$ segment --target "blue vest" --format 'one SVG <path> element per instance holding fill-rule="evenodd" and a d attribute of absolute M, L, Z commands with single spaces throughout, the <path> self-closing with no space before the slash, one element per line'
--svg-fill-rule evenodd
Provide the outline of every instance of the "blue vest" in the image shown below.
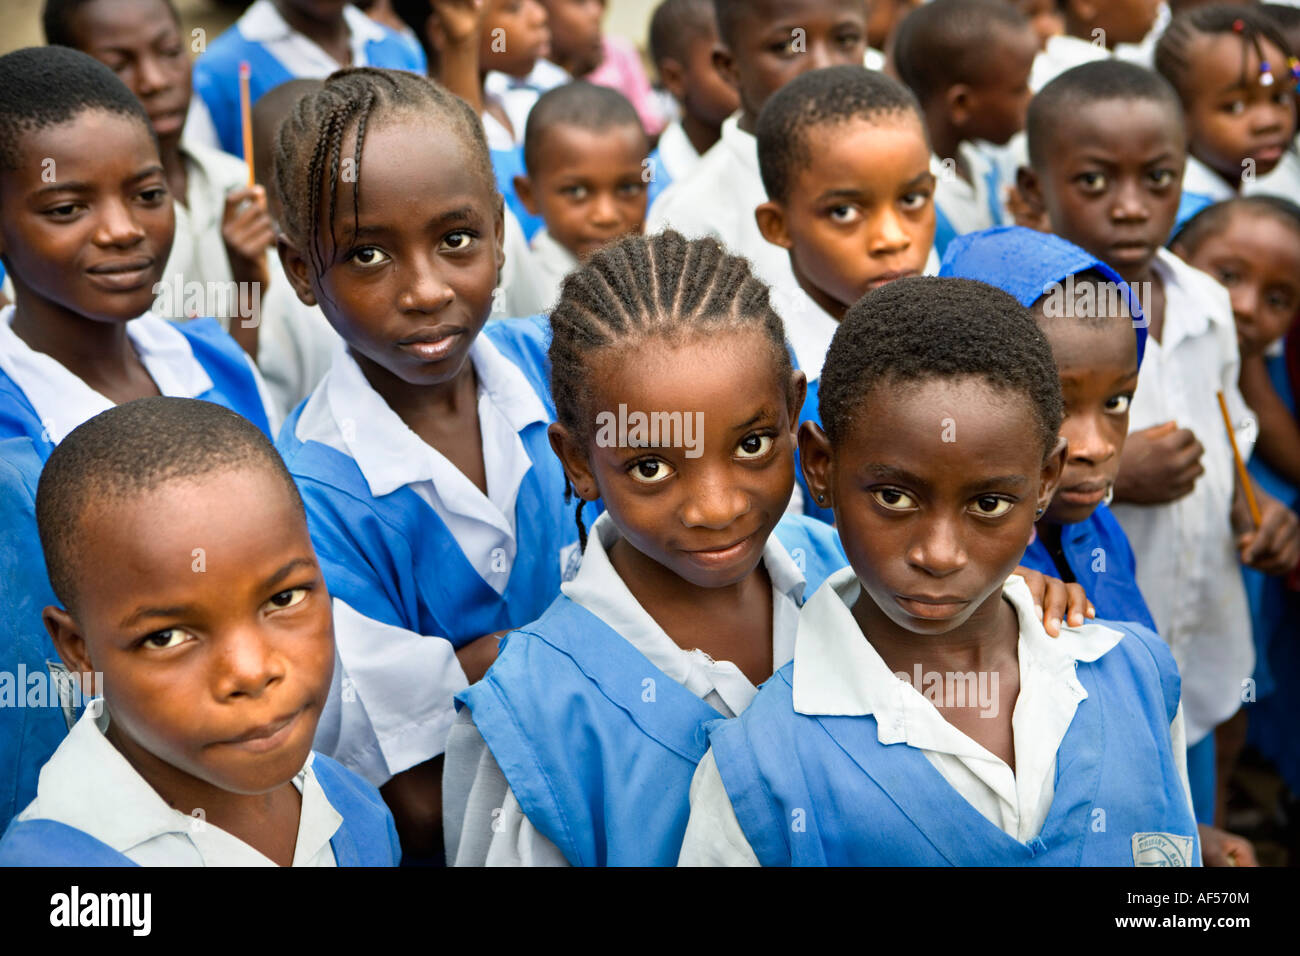
<path fill-rule="evenodd" d="M 534 422 L 518 433 L 533 464 L 522 480 L 515 506 L 517 552 L 504 595 L 483 580 L 437 513 L 409 486 L 375 499 L 355 461 L 347 455 L 316 441 L 301 442 L 294 433 L 305 403 L 286 420 L 279 439 L 280 450 L 303 495 L 314 545 L 330 592 L 368 618 L 418 633 L 444 637 L 458 647 L 487 633 L 514 628 L 541 615 L 560 592 L 562 550 L 577 551 L 576 502 L 564 503 L 564 473 L 547 437 L 548 422 Z M 547 386 L 549 371 L 546 355 L 550 329 L 543 318 L 489 321 L 482 332 L 524 374 L 553 418 L 554 410 Z M 586 508 L 583 517 L 591 521 L 594 509 Z"/>
<path fill-rule="evenodd" d="M 213 388 L 195 397 L 228 408 L 244 416 L 269 436 L 270 426 L 254 375 L 244 352 L 214 318 L 203 318 L 176 325 L 177 329 L 187 340 L 197 361 L 213 382 Z M 54 448 L 35 409 L 19 386 L 0 369 L 0 439 L 23 436 L 30 438 L 43 464 Z"/>
<path fill-rule="evenodd" d="M 20 707 L 17 698 L 0 707 L 0 831 L 35 797 L 39 771 L 67 734 L 67 723 L 60 707 L 45 694 L 45 706 L 30 706 L 28 674 L 47 682 L 47 661 L 59 660 L 41 619 L 43 607 L 59 604 L 50 587 L 36 525 L 34 498 L 42 461 L 28 438 L 0 440 L 0 528 L 4 528 L 4 545 L 0 550 L 0 659 L 15 678 L 14 693 L 23 699 Z M 52 689 L 48 681 L 44 686 L 47 692 Z"/>
<path fill-rule="evenodd" d="M 242 124 L 240 110 L 239 67 L 242 60 L 250 64 L 250 102 L 254 103 L 269 90 L 297 77 L 260 43 L 244 38 L 237 23 L 220 35 L 196 61 L 193 70 L 193 90 L 203 99 L 217 132 L 220 147 L 227 153 L 243 158 Z M 366 43 L 367 64 L 373 67 L 396 69 L 425 74 L 427 66 L 422 50 L 401 35 L 385 28 L 385 39 Z"/>
<path fill-rule="evenodd" d="M 659 669 L 595 615 L 561 595 L 538 621 L 509 635 L 497 659 L 484 679 L 456 697 L 465 704 L 531 824 L 577 866 L 675 865 L 689 814 L 689 781 L 707 748 L 705 726 L 720 713 Z M 805 596 L 813 594 L 825 577 L 847 564 L 834 530 L 806 518 L 786 516 L 777 527 L 775 534 L 806 575 Z"/>
<path fill-rule="evenodd" d="M 1191 218 L 1204 209 L 1216 202 L 1214 198 L 1208 195 L 1184 190 L 1181 194 L 1175 224 L 1169 238 L 1170 243 L 1177 238 L 1178 234 Z"/>
<path fill-rule="evenodd" d="M 1108 507 L 1103 502 L 1081 523 L 1061 526 L 1061 544 L 1067 563 L 1102 619 L 1137 622 L 1154 631 L 1156 626 L 1137 584 L 1135 558 L 1126 535 Z M 1053 577 L 1061 576 L 1042 538 L 1037 536 L 1025 552 L 1020 564 Z"/>
<path fill-rule="evenodd" d="M 343 819 L 330 843 L 338 867 L 385 867 L 398 865 L 401 852 L 392 816 L 374 787 L 327 756 L 317 753 L 312 766 L 319 783 L 330 803 Z M 10 824 L 0 841 L 0 867 L 27 866 L 138 866 L 132 860 L 90 835 L 69 825 L 45 818 Z"/>
<path fill-rule="evenodd" d="M 987 200 L 992 226 L 999 226 L 1002 222 L 1002 214 L 999 201 L 1000 181 L 996 166 L 992 166 L 982 175 L 987 194 Z M 937 201 L 935 202 L 936 224 L 934 246 L 937 255 L 942 259 L 951 240 L 957 237 L 958 233 Z"/>
<path fill-rule="evenodd" d="M 647 186 L 647 211 L 661 193 L 671 185 L 674 180 L 661 160 L 661 150 L 657 146 L 649 155 L 652 177 Z"/>
<path fill-rule="evenodd" d="M 710 741 L 720 774 L 746 838 L 763 865 L 900 866 L 1008 866 L 1012 865 L 1129 866 L 1134 864 L 1133 836 L 1137 833 L 1172 834 L 1197 840 L 1197 828 L 1174 762 L 1168 729 L 1178 706 L 1180 682 L 1169 648 L 1146 629 L 1108 623 L 1126 634 L 1116 647 L 1092 663 L 1078 662 L 1077 676 L 1089 695 L 1080 705 L 1058 751 L 1054 799 L 1040 835 L 1021 844 L 988 821 L 951 787 L 920 750 L 904 744 L 881 745 L 873 716 L 839 717 L 801 715 L 792 708 L 792 661 L 765 685 L 749 709 L 738 719 L 710 724 Z M 1199 845 L 1194 844 L 1189 864 L 1199 861 Z M 1154 842 L 1169 851 L 1173 844 L 1157 838 Z"/>
<path fill-rule="evenodd" d="M 796 448 L 795 477 L 803 498 L 803 514 L 833 526 L 835 521 L 833 510 L 818 506 L 803 473 L 800 456 Z M 819 408 L 819 392 L 820 378 L 807 382 L 807 390 L 804 403 L 799 413 L 798 423 L 801 427 L 806 420 L 820 425 Z M 801 369 L 793 349 L 787 343 L 787 348 L 794 370 Z"/>

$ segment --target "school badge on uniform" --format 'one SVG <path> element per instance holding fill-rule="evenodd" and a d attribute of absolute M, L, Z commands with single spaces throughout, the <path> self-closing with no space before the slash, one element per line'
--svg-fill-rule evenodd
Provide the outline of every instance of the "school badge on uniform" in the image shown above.
<path fill-rule="evenodd" d="M 1187 867 L 1193 865 L 1192 856 L 1194 845 L 1194 838 L 1173 834 L 1156 832 L 1134 833 L 1132 839 L 1132 848 L 1134 865 L 1140 867 Z"/>

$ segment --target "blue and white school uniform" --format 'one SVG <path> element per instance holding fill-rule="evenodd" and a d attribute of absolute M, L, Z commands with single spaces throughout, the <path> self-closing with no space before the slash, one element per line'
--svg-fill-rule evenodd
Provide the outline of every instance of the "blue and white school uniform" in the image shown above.
<path fill-rule="evenodd" d="M 969 142 L 961 142 L 957 148 L 970 176 L 969 183 L 937 156 L 932 155 L 931 168 L 937 179 L 934 199 L 936 214 L 935 251 L 942 258 L 950 241 L 957 236 L 992 228 L 1005 222 L 1002 201 L 1003 184 L 998 165 L 977 146 Z"/>
<path fill-rule="evenodd" d="M 41 771 L 37 794 L 0 839 L 0 866 L 275 866 L 274 862 L 245 842 L 199 817 L 189 816 L 171 807 L 106 738 L 109 716 L 100 698 L 79 720 Z M 393 819 L 376 789 L 328 758 L 312 752 L 292 782 L 302 799 L 293 863 L 294 867 L 396 866 L 401 854 Z"/>
<path fill-rule="evenodd" d="M 1095 622 L 1047 637 L 1023 579 L 1012 575 L 1001 592 L 1018 613 L 1020 687 L 1012 717 L 1016 770 L 951 725 L 916 687 L 893 674 L 858 626 L 851 610 L 862 592 L 853 569 L 833 574 L 801 611 L 794 660 L 764 685 L 740 720 L 710 725 L 710 747 L 691 784 L 691 814 L 680 858 L 682 865 L 1198 865 L 1200 853 L 1184 765 L 1178 674 L 1168 648 L 1143 627 Z"/>
<path fill-rule="evenodd" d="M 513 142 L 518 145 L 523 144 L 527 120 L 532 108 L 541 95 L 573 80 L 572 76 L 560 66 L 542 57 L 535 64 L 528 76 L 520 78 L 495 70 L 487 72 L 483 81 L 483 93 L 486 98 L 499 104 L 513 127 Z"/>
<path fill-rule="evenodd" d="M 66 735 L 68 727 L 58 699 L 52 699 L 53 682 L 48 678 L 50 663 L 59 659 L 42 621 L 43 607 L 59 604 L 49 583 L 35 517 L 35 494 L 43 461 L 28 438 L 0 440 L 0 527 L 5 528 L 5 546 L 0 549 L 0 656 L 8 677 L 0 677 L 0 833 L 35 796 L 39 771 Z M 31 683 L 31 675 L 37 675 L 37 685 Z"/>
<path fill-rule="evenodd" d="M 243 159 L 242 127 L 240 110 L 239 67 L 244 60 L 250 64 L 250 99 L 254 103 L 269 90 L 295 77 L 322 79 L 346 65 L 399 69 L 425 74 L 427 65 L 422 50 L 407 38 L 374 21 L 350 4 L 341 11 L 350 35 L 351 64 L 340 64 L 308 37 L 292 29 L 270 0 L 256 0 L 230 28 L 221 34 L 194 63 L 193 90 L 203 100 L 222 149 Z"/>
<path fill-rule="evenodd" d="M 807 384 L 805 400 L 799 414 L 798 425 L 811 421 L 820 425 L 819 404 L 820 376 L 826 355 L 839 323 L 800 288 L 793 295 L 774 297 L 773 306 L 782 318 L 793 367 L 804 372 Z M 831 525 L 835 523 L 833 510 L 818 506 L 796 457 L 796 485 L 788 510 L 806 515 Z"/>
<path fill-rule="evenodd" d="M 667 126 L 661 134 L 655 149 L 650 153 L 652 175 L 648 190 L 648 204 L 653 204 L 656 198 L 671 184 L 688 176 L 698 164 L 701 157 L 685 132 L 681 121 L 675 121 Z"/>
<path fill-rule="evenodd" d="M 705 748 L 704 724 L 743 712 L 757 691 L 735 664 L 678 646 L 637 601 L 608 560 L 620 532 L 607 514 L 594 523 L 578 574 L 539 620 L 511 634 L 485 679 L 456 698 L 465 705 L 449 739 L 444 772 L 444 830 L 449 860 L 461 865 L 673 865 L 686 823 L 688 782 Z M 778 667 L 791 657 L 799 605 L 827 574 L 847 564 L 833 530 L 806 518 L 786 516 L 767 543 L 762 559 L 773 584 L 773 660 Z"/>
<path fill-rule="evenodd" d="M 1215 203 L 1238 197 L 1238 193 L 1220 176 L 1204 163 L 1189 153 L 1186 159 L 1179 208 L 1177 212 L 1175 225 L 1172 235 L 1176 235 L 1185 223 L 1202 210 Z"/>
<path fill-rule="evenodd" d="M 278 422 L 274 405 L 250 359 L 214 319 L 207 318 L 176 325 L 147 312 L 126 324 L 126 333 L 145 368 L 162 395 L 211 401 L 236 411 L 270 435 Z M 0 310 L 0 438 L 24 436 L 31 439 L 42 462 L 65 436 L 86 420 L 114 406 L 112 401 L 92 388 L 49 355 L 33 350 L 12 331 L 13 305 Z"/>
<path fill-rule="evenodd" d="M 454 715 L 452 697 L 468 685 L 454 651 L 474 639 L 536 619 L 558 594 L 562 577 L 578 559 L 575 505 L 564 503 L 565 477 L 546 436 L 554 412 L 547 389 L 545 356 L 550 330 L 537 318 L 489 323 L 471 346 L 469 358 L 479 381 L 478 411 L 489 494 L 485 495 L 450 462 L 416 435 L 370 385 L 342 344 L 323 382 L 283 426 L 278 445 L 303 495 L 312 537 L 334 605 L 337 664 L 333 687 L 316 735 L 316 747 L 376 784 L 442 753 Z"/>

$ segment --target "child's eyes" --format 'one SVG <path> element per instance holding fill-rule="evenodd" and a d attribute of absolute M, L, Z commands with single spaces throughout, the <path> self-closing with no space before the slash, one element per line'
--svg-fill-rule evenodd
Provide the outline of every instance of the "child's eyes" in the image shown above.
<path fill-rule="evenodd" d="M 863 39 L 861 33 L 849 32 L 840 35 L 837 39 L 842 48 L 850 49 L 862 43 Z"/>
<path fill-rule="evenodd" d="M 1091 171 L 1083 173 L 1076 177 L 1076 182 L 1082 187 L 1085 192 L 1098 193 L 1104 190 L 1106 185 L 1106 179 L 1103 174 L 1095 171 Z"/>
<path fill-rule="evenodd" d="M 856 208 L 852 205 L 847 204 L 843 204 L 832 207 L 827 211 L 829 218 L 838 223 L 845 224 L 857 221 L 860 217 Z"/>
<path fill-rule="evenodd" d="M 76 203 L 65 203 L 45 210 L 43 214 L 51 218 L 60 219 L 68 218 L 74 215 L 78 207 Z"/>
<path fill-rule="evenodd" d="M 306 599 L 307 594 L 310 589 L 306 587 L 297 587 L 280 592 L 270 598 L 268 603 L 277 609 L 286 609 L 297 605 Z"/>
<path fill-rule="evenodd" d="M 924 207 L 931 197 L 929 191 L 914 191 L 902 196 L 901 203 L 907 211 L 915 211 Z"/>
<path fill-rule="evenodd" d="M 1154 170 L 1150 174 L 1150 178 L 1153 184 L 1158 188 L 1163 188 L 1172 184 L 1174 180 L 1174 171 L 1167 169 Z"/>
<path fill-rule="evenodd" d="M 366 246 L 355 250 L 347 256 L 348 260 L 354 262 L 363 267 L 374 267 L 388 260 L 388 256 L 376 247 Z"/>
<path fill-rule="evenodd" d="M 567 196 L 576 201 L 580 201 L 585 200 L 588 196 L 589 192 L 586 186 L 580 185 L 565 186 L 560 190 L 561 194 Z"/>
<path fill-rule="evenodd" d="M 190 637 L 185 631 L 179 628 L 170 628 L 147 635 L 140 641 L 140 645 L 154 649 L 166 649 L 178 646 L 186 641 Z"/>
<path fill-rule="evenodd" d="M 1286 105 L 1289 100 L 1291 100 L 1293 94 L 1283 88 L 1274 93 L 1271 100 L 1278 105 Z"/>
<path fill-rule="evenodd" d="M 444 245 L 452 251 L 459 251 L 468 248 L 474 238 L 474 234 L 467 231 L 457 231 L 448 234 L 444 239 Z"/>
<path fill-rule="evenodd" d="M 984 495 L 975 499 L 972 504 L 972 512 L 984 517 L 1000 517 L 1006 514 L 1014 504 L 1011 500 L 995 495 Z"/>
<path fill-rule="evenodd" d="M 744 459 L 755 459 L 763 457 L 772 449 L 774 442 L 773 436 L 764 434 L 751 434 L 742 439 L 737 448 L 740 457 Z"/>
<path fill-rule="evenodd" d="M 1295 299 L 1294 295 L 1284 292 L 1279 291 L 1270 293 L 1266 299 L 1270 307 L 1282 311 L 1291 311 L 1294 307 Z"/>
<path fill-rule="evenodd" d="M 146 202 L 152 204 L 160 203 L 166 200 L 168 193 L 166 188 L 162 186 L 148 187 L 140 193 L 140 197 Z"/>
<path fill-rule="evenodd" d="M 674 473 L 672 468 L 666 462 L 656 458 L 639 459 L 628 467 L 628 473 L 636 482 L 647 484 L 661 483 Z"/>
<path fill-rule="evenodd" d="M 1126 414 L 1129 410 L 1131 402 L 1132 396 L 1128 394 L 1114 396 L 1107 401 L 1105 407 L 1108 413 L 1116 415 Z"/>
<path fill-rule="evenodd" d="M 897 489 L 891 488 L 884 488 L 871 491 L 872 496 L 878 504 L 891 511 L 902 511 L 914 509 L 917 505 L 913 498 Z"/>
<path fill-rule="evenodd" d="M 1239 274 L 1229 269 L 1220 269 L 1218 272 L 1218 278 L 1221 284 L 1225 286 L 1231 286 L 1241 279 Z"/>
<path fill-rule="evenodd" d="M 645 189 L 645 184 L 639 180 L 634 182 L 624 183 L 619 186 L 619 192 L 623 195 L 633 197 L 640 195 Z"/>
<path fill-rule="evenodd" d="M 1220 111 L 1232 115 L 1240 115 L 1244 113 L 1247 105 L 1243 99 L 1237 99 L 1225 103 L 1220 106 Z"/>

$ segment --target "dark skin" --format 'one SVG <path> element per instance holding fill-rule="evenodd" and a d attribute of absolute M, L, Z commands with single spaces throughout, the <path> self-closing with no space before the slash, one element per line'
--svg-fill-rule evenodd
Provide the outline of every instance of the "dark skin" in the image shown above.
<path fill-rule="evenodd" d="M 264 466 L 217 470 L 196 478 L 177 479 L 103 507 L 90 506 L 79 518 L 74 607 L 46 607 L 43 621 L 64 663 L 85 682 L 100 672 L 110 721 L 107 738 L 167 804 L 185 815 L 200 809 L 207 823 L 228 832 L 281 866 L 293 865 L 302 799 L 292 781 L 306 761 L 333 673 L 334 649 L 330 603 L 301 508 L 279 475 Z M 204 573 L 194 573 L 194 547 L 204 548 Z"/>
<path fill-rule="evenodd" d="M 734 36 L 719 46 L 713 55 L 717 68 L 738 92 L 742 111 L 739 128 L 753 133 L 758 115 L 767 99 L 786 83 L 807 71 L 833 65 L 861 65 L 866 51 L 867 4 L 859 0 L 758 0 L 736 26 Z"/>
<path fill-rule="evenodd" d="M 684 61 L 673 57 L 665 57 L 656 64 L 663 85 L 681 107 L 682 128 L 697 152 L 702 155 L 719 139 L 722 122 L 739 108 L 739 98 L 736 91 L 719 70 L 715 62 L 714 51 L 720 44 L 716 31 L 710 27 L 707 31 L 691 35 L 685 47 Z"/>
<path fill-rule="evenodd" d="M 343 10 L 348 0 L 272 0 L 274 6 L 291 28 L 314 42 L 342 67 L 351 65 L 350 33 L 343 17 Z"/>
<path fill-rule="evenodd" d="M 20 169 L 0 175 L 0 250 L 9 265 L 16 298 L 12 330 L 32 349 L 47 354 L 115 403 L 160 394 L 126 335 L 126 323 L 147 311 L 154 300 L 153 286 L 161 279 L 173 238 L 174 212 L 157 150 L 142 120 L 98 111 L 84 111 L 65 123 L 27 133 L 20 145 Z M 55 182 L 45 182 L 44 170 L 55 170 Z"/>
<path fill-rule="evenodd" d="M 745 328 L 690 337 L 676 344 L 653 338 L 630 350 L 609 350 L 592 356 L 589 374 L 593 390 L 592 412 L 615 412 L 621 403 L 631 410 L 702 413 L 703 434 L 696 436 L 699 457 L 688 457 L 689 448 L 604 447 L 555 423 L 550 428 L 551 442 L 579 496 L 591 502 L 599 497 L 622 535 L 610 550 L 610 561 L 636 599 L 673 640 L 684 649 L 700 648 L 716 660 L 730 660 L 756 685 L 772 674 L 772 584 L 761 561 L 764 545 L 783 514 L 794 485 L 795 430 L 806 387 L 804 374 L 796 371 L 786 383 L 773 374 L 755 374 L 775 367 L 774 346 L 760 329 Z"/>
<path fill-rule="evenodd" d="M 1097 29 L 1105 31 L 1101 39 L 1107 48 L 1112 49 L 1119 43 L 1139 44 L 1156 22 L 1159 6 L 1158 0 L 1069 0 L 1062 4 L 1065 34 L 1093 42 L 1093 31 Z"/>
<path fill-rule="evenodd" d="M 78 48 L 112 68 L 144 106 L 158 136 L 160 153 L 171 194 L 184 206 L 187 202 L 188 173 L 186 161 L 181 149 L 181 136 L 191 97 L 191 64 L 179 24 L 169 6 L 161 0 L 94 0 L 75 9 L 71 24 Z M 263 289 L 269 280 L 265 254 L 275 241 L 264 188 L 245 186 L 226 195 L 222 224 L 222 234 L 234 281 L 259 284 Z M 249 316 L 247 322 L 231 322 L 230 333 L 250 355 L 257 357 L 258 316 Z"/>
<path fill-rule="evenodd" d="M 912 673 L 915 665 L 938 672 L 974 671 L 997 674 L 997 709 L 990 718 L 977 707 L 941 706 L 938 710 L 947 721 L 1015 769 L 1012 717 L 1020 685 L 1018 654 L 1019 626 L 1014 608 L 1002 596 L 1002 585 L 1016 568 L 1030 534 L 1036 509 L 1046 507 L 1059 481 L 1065 459 L 1065 442 L 1059 438 L 1050 450 L 1024 438 L 1040 429 L 1027 398 L 973 378 L 920 381 L 897 388 L 880 386 L 869 393 L 840 445 L 834 447 L 820 427 L 810 422 L 802 427 L 799 438 L 804 474 L 813 493 L 833 507 L 843 546 L 863 588 L 852 612 L 863 633 L 893 672 Z M 939 422 L 952 416 L 962 440 L 945 442 Z"/>
<path fill-rule="evenodd" d="M 601 23 L 606 7 L 605 0 L 542 0 L 548 15 L 551 37 L 551 60 L 575 77 L 581 78 L 599 66 L 603 57 Z"/>
<path fill-rule="evenodd" d="M 373 388 L 419 437 L 443 455 L 486 495 L 486 476 L 477 406 L 477 380 L 469 355 L 470 346 L 489 316 L 498 271 L 503 263 L 503 206 L 494 186 L 475 174 L 468 149 L 451 137 L 437 118 L 402 115 L 371 118 L 357 174 L 361 200 L 357 229 L 345 213 L 335 222 L 339 245 L 330 244 L 328 222 L 320 223 L 327 268 L 318 275 L 304 252 L 306 237 L 279 237 L 281 260 L 299 298 L 307 305 L 319 304 Z M 441 756 L 396 775 L 381 790 L 393 813 L 404 848 L 416 857 L 441 851 L 441 761 Z M 463 645 L 456 654 L 470 684 L 480 679 L 495 657 L 499 634 L 489 634 Z M 338 209 L 352 208 L 351 184 L 339 182 Z M 342 156 L 354 155 L 355 129 L 344 139 Z"/>

